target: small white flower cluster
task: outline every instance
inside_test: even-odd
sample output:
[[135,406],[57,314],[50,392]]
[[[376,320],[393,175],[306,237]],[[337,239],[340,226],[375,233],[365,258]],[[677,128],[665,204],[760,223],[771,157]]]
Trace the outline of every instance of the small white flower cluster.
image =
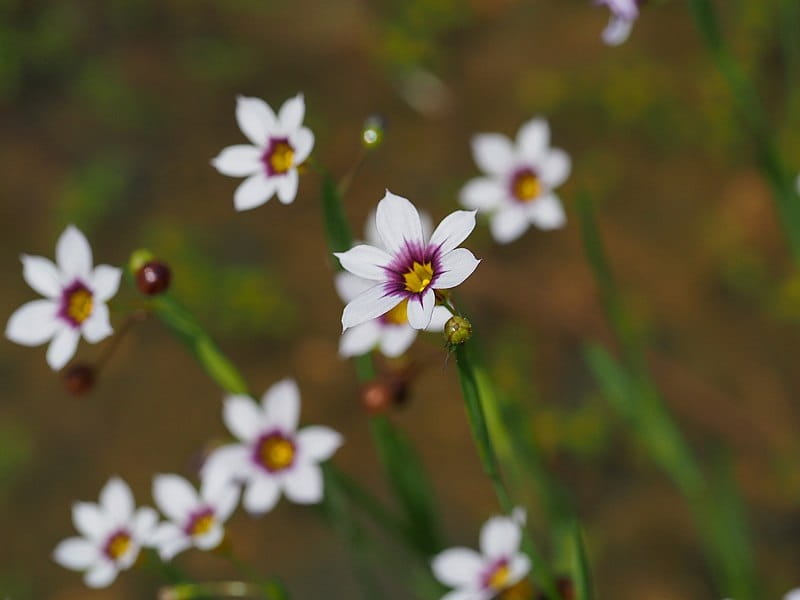
[[256,515],[272,510],[282,493],[294,502],[301,504],[319,503],[323,497],[323,483],[320,463],[331,457],[343,441],[338,433],[326,427],[312,426],[298,430],[300,395],[295,381],[287,379],[272,386],[263,396],[260,405],[247,396],[231,396],[226,399],[223,415],[225,424],[239,442],[215,450],[209,457],[202,471],[200,492],[185,478],[172,474],[159,475],[154,478],[152,491],[155,504],[167,520],[159,524],[156,511],[148,507],[136,508],[130,487],[118,477],[111,478],[100,493],[99,503],[79,502],[73,506],[73,522],[81,536],[64,540],[55,549],[53,559],[66,568],[83,572],[86,585],[94,588],[105,587],[112,583],[119,572],[133,565],[142,547],[156,547],[162,560],[169,561],[182,551],[194,547],[204,551],[216,548],[223,541],[225,524],[239,503],[241,485],[245,486],[242,502],[245,510]]

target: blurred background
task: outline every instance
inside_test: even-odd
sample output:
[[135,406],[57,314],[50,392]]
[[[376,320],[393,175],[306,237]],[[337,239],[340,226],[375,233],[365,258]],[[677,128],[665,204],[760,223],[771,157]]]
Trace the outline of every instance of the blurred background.
[[[336,356],[342,306],[334,291],[319,209],[319,178],[303,176],[297,201],[236,214],[231,200],[238,180],[219,175],[208,163],[224,146],[245,142],[233,118],[236,94],[261,96],[274,107],[301,90],[306,95],[307,123],[316,134],[316,159],[341,175],[358,156],[361,122],[376,111],[389,119],[385,143],[364,165],[345,202],[356,233],[387,186],[439,218],[455,209],[458,189],[477,173],[468,144],[474,132],[495,131],[511,135],[534,114],[549,118],[554,145],[571,153],[574,171],[561,192],[570,220],[565,229],[546,234],[532,229],[518,242],[499,248],[481,225],[466,243],[484,262],[457,294],[483,341],[499,389],[524,401],[547,465],[574,497],[584,527],[599,598],[667,600],[716,597],[690,516],[674,488],[645,455],[602,396],[582,357],[587,341],[613,344],[582,249],[572,203],[576,190],[591,190],[628,308],[649,345],[651,367],[669,405],[697,452],[727,445],[745,498],[767,599],[800,584],[799,368],[800,277],[793,271],[768,190],[752,163],[750,142],[733,109],[729,92],[702,48],[683,2],[649,3],[625,46],[607,49],[599,40],[609,12],[583,0],[320,0],[215,2],[208,0],[1,0],[0,5],[0,189],[1,316],[36,296],[21,279],[20,252],[53,256],[56,238],[69,222],[78,225],[91,240],[96,262],[124,266],[131,251],[145,245],[173,266],[173,293],[197,315],[259,393],[285,375],[297,378],[303,395],[303,421],[336,427],[348,440],[333,461],[381,497],[390,498],[373,450],[353,368]],[[154,598],[159,579],[143,571],[125,572],[108,590],[87,591],[78,575],[51,562],[56,542],[74,534],[69,508],[74,500],[94,500],[109,476],[119,474],[130,483],[139,503],[150,503],[150,478],[161,471],[191,475],[204,446],[226,436],[221,420],[222,393],[159,322],[151,318],[127,335],[90,396],[71,397],[44,362],[44,350],[0,342],[0,596],[14,599]],[[434,483],[448,541],[475,546],[481,523],[498,509],[469,434],[454,367],[437,336],[428,335],[411,350],[421,368],[408,403],[391,416],[415,441]],[[359,589],[341,544],[316,512],[283,503],[259,520],[238,512],[229,527],[237,552],[263,572],[282,575],[296,598],[354,598]],[[800,154],[800,111],[787,100],[798,79],[780,60],[778,2],[736,0],[724,3],[725,25],[738,54],[759,82],[788,159]],[[177,562],[200,579],[232,577],[230,565],[215,555],[187,552]],[[381,571],[387,598],[408,598],[401,556]],[[128,283],[111,304],[117,327],[140,299]],[[537,498],[526,496],[536,531],[547,532]],[[77,359],[94,360],[103,348],[81,343]]]

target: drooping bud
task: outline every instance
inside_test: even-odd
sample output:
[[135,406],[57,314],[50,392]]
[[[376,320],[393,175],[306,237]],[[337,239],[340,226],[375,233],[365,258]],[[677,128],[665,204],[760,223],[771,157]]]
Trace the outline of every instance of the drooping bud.
[[372,115],[366,119],[362,131],[362,142],[365,147],[369,149],[377,148],[383,141],[386,123],[384,118],[379,115]]
[[396,377],[383,377],[374,380],[364,385],[361,391],[361,399],[362,405],[367,412],[373,414],[379,414],[387,412],[393,408],[404,404],[408,397],[408,381],[406,377],[400,376]]
[[452,347],[460,345],[464,343],[470,339],[472,332],[472,326],[469,320],[462,316],[454,315],[446,322],[443,330],[448,346]]
[[78,363],[66,369],[62,376],[63,383],[68,392],[76,396],[88,393],[94,386],[96,378],[96,371],[91,365],[83,363]]
[[150,260],[142,265],[139,269],[135,271],[137,286],[141,293],[149,296],[161,294],[168,289],[171,279],[171,272],[167,264],[161,261],[155,260]]

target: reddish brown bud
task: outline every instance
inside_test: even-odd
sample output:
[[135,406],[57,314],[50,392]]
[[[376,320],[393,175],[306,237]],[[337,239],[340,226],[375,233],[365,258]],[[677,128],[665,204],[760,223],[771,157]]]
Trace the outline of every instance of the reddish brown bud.
[[76,364],[68,368],[63,374],[62,378],[64,385],[68,392],[74,395],[82,395],[90,391],[94,386],[96,375],[95,370],[90,364]]
[[136,272],[136,278],[137,286],[141,293],[151,296],[163,293],[170,286],[171,274],[169,267],[165,263],[155,260],[150,260],[141,266]]
[[[559,595],[559,600],[576,600],[576,591],[572,580],[566,576],[561,576],[556,579],[556,589]],[[535,597],[539,600],[546,600],[547,596],[541,592]]]
[[380,414],[389,411],[393,404],[393,395],[392,386],[384,380],[375,380],[363,385],[361,392],[361,399],[362,405],[367,412],[374,414]]

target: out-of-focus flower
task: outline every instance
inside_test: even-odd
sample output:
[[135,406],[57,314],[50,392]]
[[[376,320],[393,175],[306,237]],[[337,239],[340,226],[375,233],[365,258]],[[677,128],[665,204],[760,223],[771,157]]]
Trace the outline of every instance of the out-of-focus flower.
[[385,196],[378,204],[375,223],[382,247],[366,244],[358,245],[344,253],[335,253],[343,268],[357,276],[370,281],[372,285],[349,302],[345,307],[342,317],[343,331],[377,318],[404,304],[406,317],[410,326],[418,330],[429,327],[434,316],[435,298],[434,290],[454,288],[472,274],[479,262],[469,250],[458,247],[475,227],[475,211],[457,211],[445,217],[430,237],[424,235],[420,216],[413,204],[404,198],[387,191]]
[[797,588],[790,591],[784,596],[784,600],[800,600],[800,588]]
[[113,582],[119,571],[130,568],[135,561],[142,546],[148,544],[157,523],[157,513],[152,508],[146,507],[135,509],[133,496],[127,483],[115,476],[105,485],[100,494],[99,503],[79,502],[73,505],[73,523],[82,537],[75,537],[64,540],[55,548],[53,557],[56,562],[69,569],[84,572],[84,580],[87,586],[94,588],[106,587]]
[[84,235],[75,226],[68,226],[59,238],[56,247],[56,264],[45,257],[22,255],[23,273],[26,282],[37,292],[46,298],[26,303],[11,315],[6,328],[6,337],[17,343],[29,346],[37,346],[51,340],[46,357],[51,369],[59,370],[74,356],[81,334],[89,343],[96,343],[112,333],[106,302],[114,296],[118,290],[121,274],[120,269],[106,265],[93,266],[92,251]]
[[275,384],[266,391],[259,405],[247,396],[229,396],[225,402],[223,415],[227,428],[242,442],[221,447],[210,455],[203,469],[204,485],[218,486],[228,482],[243,482],[247,485],[243,495],[243,506],[248,512],[256,514],[264,513],[274,508],[282,491],[293,503],[308,504],[320,502],[323,496],[323,478],[319,463],[330,458],[343,442],[342,436],[334,430],[320,426],[309,426],[297,431],[300,407],[300,396],[296,383],[289,378]]
[[235,190],[234,204],[237,211],[248,210],[264,204],[276,193],[282,204],[291,204],[296,197],[298,186],[298,168],[308,157],[314,147],[314,134],[302,125],[305,113],[305,105],[302,93],[284,102],[277,114],[261,99],[241,96],[237,99],[236,116],[240,129],[253,145],[238,145],[226,147],[211,163],[223,175],[248,178]]
[[220,481],[204,480],[199,494],[187,480],[177,475],[168,474],[155,476],[153,487],[153,495],[156,505],[170,521],[159,524],[151,540],[151,544],[157,547],[162,560],[168,561],[181,552],[193,546],[202,550],[209,550],[215,548],[222,542],[224,535],[223,525],[233,513],[239,498],[239,488],[233,484]]
[[461,190],[460,201],[463,206],[490,214],[490,229],[495,240],[500,243],[508,243],[520,237],[532,224],[545,231],[562,227],[565,223],[566,217],[560,200],[553,190],[565,181],[571,171],[571,160],[563,150],[550,148],[550,130],[546,119],[536,118],[524,124],[519,130],[515,143],[502,134],[480,134],[473,137],[472,146],[475,162],[487,176],[472,179]]
[[455,589],[444,596],[441,600],[488,600],[514,585],[527,575],[531,566],[530,559],[520,551],[521,529],[524,519],[516,510],[511,517],[497,516],[490,518],[483,526],[480,535],[480,553],[469,548],[459,547],[448,549],[434,557],[431,564],[434,575],[442,583]]
[[595,4],[607,6],[611,13],[609,22],[602,34],[603,41],[608,45],[614,46],[622,44],[626,41],[630,34],[633,24],[639,15],[639,7],[645,0],[595,0]]
[[[350,357],[362,355],[377,347],[384,356],[396,357],[405,353],[416,338],[418,331],[408,324],[406,299],[385,314],[349,329],[342,334],[339,345],[339,354],[344,357]],[[347,304],[375,284],[371,281],[343,271],[335,276],[335,286],[340,298]],[[434,306],[432,319],[426,330],[442,332],[445,323],[451,316],[450,310],[442,306]],[[365,238],[367,244],[379,248],[383,248],[375,223],[375,213],[368,217]],[[432,229],[430,218],[424,213],[420,213],[423,237],[428,239]]]

